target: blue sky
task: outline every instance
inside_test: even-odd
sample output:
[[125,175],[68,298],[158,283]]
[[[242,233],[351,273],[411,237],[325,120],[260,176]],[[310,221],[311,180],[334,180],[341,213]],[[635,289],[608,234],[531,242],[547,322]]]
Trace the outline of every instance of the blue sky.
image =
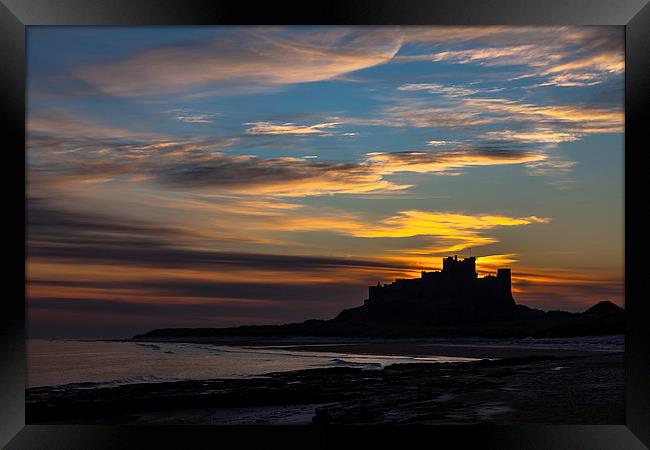
[[[516,301],[545,309],[581,310],[605,298],[623,305],[623,27],[30,27],[28,31],[28,170],[31,223],[28,258],[30,318],[40,333],[132,333],[156,326],[219,326],[325,318],[363,301],[366,285],[439,267],[441,257],[453,253],[478,255],[481,273],[512,266]],[[294,297],[278,296],[289,284],[296,289]],[[90,320],[102,323],[91,332],[84,327]]]

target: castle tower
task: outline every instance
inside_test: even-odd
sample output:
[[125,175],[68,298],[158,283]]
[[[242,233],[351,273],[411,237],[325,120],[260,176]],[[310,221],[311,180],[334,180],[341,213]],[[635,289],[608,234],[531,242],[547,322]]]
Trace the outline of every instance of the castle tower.
[[497,270],[497,281],[501,295],[506,299],[511,300],[514,305],[514,300],[512,296],[511,285],[511,269],[507,268],[501,268]]
[[456,254],[454,257],[449,257],[443,258],[443,268],[442,272],[452,278],[477,278],[476,267],[476,257],[471,257],[459,260]]

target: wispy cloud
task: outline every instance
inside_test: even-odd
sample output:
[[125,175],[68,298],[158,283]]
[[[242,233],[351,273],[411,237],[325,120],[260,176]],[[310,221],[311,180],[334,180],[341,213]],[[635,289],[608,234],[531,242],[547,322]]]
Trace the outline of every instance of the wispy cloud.
[[443,51],[432,55],[432,61],[451,61],[463,64],[476,62],[487,65],[513,65],[526,64],[534,66],[540,66],[548,64],[549,62],[561,60],[561,55],[548,53],[549,47],[542,45],[535,45],[529,44],[525,45],[480,48],[463,50],[455,50]]
[[459,170],[485,166],[520,165],[541,162],[548,157],[544,154],[511,149],[504,147],[453,149],[444,151],[410,152],[373,152],[357,163],[316,162],[311,158],[276,158],[264,159],[253,156],[232,156],[198,143],[163,143],[145,146],[121,145],[107,152],[110,147],[100,146],[67,155],[43,153],[30,170],[43,181],[50,180],[54,183],[101,183],[115,179],[138,179],[160,183],[172,188],[236,194],[294,197],[321,195],[379,193],[410,189],[410,184],[397,183],[385,177],[397,173],[413,173],[458,174]]
[[422,99],[398,100],[396,105],[385,107],[373,117],[363,118],[338,118],[345,124],[372,126],[428,128],[444,127],[453,129],[468,128],[480,130],[490,126],[491,130],[477,133],[464,144],[458,142],[441,140],[428,141],[427,145],[434,147],[449,147],[450,151],[426,152],[406,152],[369,154],[369,161],[385,167],[381,173],[406,172],[457,174],[454,170],[474,166],[525,164],[528,174],[550,176],[554,185],[564,187],[572,186],[575,181],[567,177],[576,163],[551,152],[557,144],[580,140],[589,135],[604,133],[621,133],[624,126],[624,114],[621,108],[606,108],[572,105],[539,104],[500,97],[487,97],[467,95],[456,98],[445,106]]
[[561,126],[569,130],[578,130],[584,133],[614,132],[623,132],[624,114],[621,108],[608,108],[588,107],[576,105],[543,105],[518,101],[504,98],[473,98],[466,99],[463,106],[469,109],[494,115],[494,121],[535,122],[539,125],[541,123],[546,123],[557,126]]
[[578,132],[586,134],[623,132],[624,114],[621,108],[604,108],[575,105],[539,104],[500,97],[465,97],[446,104],[432,103],[424,99],[398,100],[397,104],[385,107],[377,113],[376,117],[362,118],[351,117],[347,118],[338,117],[338,121],[348,124],[373,126],[410,127],[422,128],[433,127],[465,128],[491,124],[495,125],[511,123],[526,124],[531,128],[552,128],[556,131],[567,132]]
[[[544,72],[544,74],[553,74],[557,73],[572,74],[576,71],[585,70],[591,75],[598,73],[622,73],[625,68],[624,55],[622,51],[622,42],[618,40],[612,41],[605,41],[604,46],[607,50],[576,59],[557,65],[551,67]],[[619,47],[612,51],[612,46]],[[601,48],[597,47],[598,51]]]
[[342,266],[387,267],[384,263],[377,261],[365,261],[340,258],[282,255],[265,255],[192,249],[177,244],[187,232],[178,229],[142,222],[127,222],[123,220],[118,224],[106,215],[57,209],[50,206],[42,199],[29,199],[27,212],[30,225],[28,254],[30,258],[77,262],[142,265],[148,267],[165,267],[187,269],[194,267],[212,270],[219,266],[241,268],[248,266],[253,270],[254,265],[259,269],[277,270],[283,268],[294,270],[293,264],[301,265],[300,271],[322,270],[327,266]]
[[237,155],[228,155],[218,150],[231,143],[226,139],[213,142],[163,142],[151,144],[108,144],[104,142],[84,143],[73,152],[59,153],[52,149],[50,141],[32,143],[32,152],[38,152],[32,159],[30,170],[35,182],[68,183],[104,183],[112,180],[137,179],[158,183],[173,189],[194,189],[198,191],[254,195],[297,196],[370,193],[407,189],[410,185],[392,183],[366,163],[347,163],[319,162],[309,159],[287,157],[263,159],[255,156]]
[[530,175],[535,176],[542,176],[549,177],[551,184],[563,189],[573,187],[576,181],[571,176],[571,172],[578,162],[570,160],[549,152],[547,158],[542,161],[528,163],[525,168],[526,172]]
[[481,91],[477,89],[448,85],[444,85],[436,83],[411,83],[400,86],[397,90],[404,91],[425,91],[429,93],[442,94],[454,97],[459,97],[476,94]]
[[499,148],[484,149],[478,148],[469,148],[460,150],[417,152],[405,152],[385,153],[377,152],[368,154],[368,160],[378,173],[389,174],[401,172],[428,173],[435,173],[444,174],[448,172],[456,173],[459,169],[481,166],[489,166],[523,164],[542,161],[547,158],[543,154]]
[[63,108],[42,109],[37,112],[28,115],[26,125],[26,131],[32,135],[56,136],[58,138],[74,141],[95,140],[104,139],[108,140],[133,139],[139,140],[154,139],[160,140],[163,136],[157,133],[135,130],[131,127],[122,127],[109,125],[102,121],[80,115]]
[[387,62],[396,54],[401,44],[401,36],[397,33],[374,29],[331,28],[299,33],[287,33],[279,27],[257,27],[176,45],[170,45],[142,52],[130,57],[112,62],[91,64],[75,67],[70,73],[104,93],[122,96],[137,96],[178,92],[189,92],[209,88],[218,84],[271,86],[327,80],[348,73]]
[[508,130],[484,132],[480,137],[489,140],[528,143],[551,143],[570,142],[579,140],[581,136],[579,133],[558,131],[551,128],[538,128],[534,129],[521,131]]
[[562,74],[553,75],[546,81],[538,84],[535,86],[549,86],[570,87],[591,86],[596,85],[602,82],[602,75],[595,73],[566,73]]
[[173,116],[175,120],[185,123],[213,123],[215,118],[222,114],[214,112],[197,111],[189,108],[176,108],[164,111],[164,112]]
[[362,237],[411,237],[420,235],[441,236],[462,239],[464,234],[473,235],[478,232],[492,229],[497,227],[526,225],[534,223],[548,223],[551,219],[533,216],[525,217],[514,217],[498,215],[472,215],[443,212],[434,212],[412,210],[399,212],[396,216],[381,220],[381,225],[367,229],[357,231],[355,235]]
[[[459,212],[408,210],[399,212],[374,224],[366,224],[362,227],[346,231],[356,237],[367,238],[399,239],[414,238],[419,236],[428,238],[426,242],[416,248],[401,248],[397,250],[388,252],[388,260],[424,267],[433,267],[439,264],[440,256],[451,253],[498,243],[499,239],[487,233],[497,228],[510,227],[518,227],[536,224],[549,224],[550,218],[533,216],[521,217],[502,215],[457,213]],[[506,263],[504,259],[499,263]]]
[[212,116],[204,114],[179,114],[175,117],[179,122],[192,123],[213,123]]
[[493,28],[491,33],[484,33],[482,40],[471,48],[451,49],[437,52],[427,56],[423,55],[418,59],[428,59],[434,62],[442,62],[462,64],[477,64],[487,66],[501,66],[526,67],[520,77],[538,77],[544,80],[536,86],[546,86],[551,85],[563,87],[589,86],[603,82],[612,75],[621,74],[624,70],[623,32],[621,27],[593,27],[551,28],[529,29],[529,33],[521,33],[516,29],[503,29]]
[[338,122],[333,122],[321,123],[310,125],[300,125],[292,123],[253,122],[244,124],[251,126],[246,131],[247,134],[258,135],[292,135],[296,136],[309,135],[332,135],[331,129],[341,124]]
[[461,143],[458,141],[436,140],[431,140],[426,142],[427,147],[428,146],[437,147],[453,145],[458,145]]
[[[543,161],[547,155],[504,146],[451,148],[445,151],[401,152],[371,152],[357,162],[341,163],[291,157],[265,158],[248,155],[229,155],[223,151],[234,143],[232,138],[181,140],[150,139],[146,142],[134,142],[136,135],[125,130],[102,129],[102,139],[83,138],[83,125],[92,125],[87,121],[76,122],[69,115],[64,124],[55,123],[37,130],[44,132],[29,141],[30,157],[30,169],[34,182],[65,183],[102,183],[124,179],[161,184],[173,189],[196,189],[203,192],[294,197],[304,196],[393,192],[408,189],[412,185],[387,179],[388,175],[402,172],[419,173],[457,174],[459,170],[473,167],[524,164]],[[337,121],[306,126],[277,126],[259,122],[253,127],[258,133],[319,134],[335,126]]]

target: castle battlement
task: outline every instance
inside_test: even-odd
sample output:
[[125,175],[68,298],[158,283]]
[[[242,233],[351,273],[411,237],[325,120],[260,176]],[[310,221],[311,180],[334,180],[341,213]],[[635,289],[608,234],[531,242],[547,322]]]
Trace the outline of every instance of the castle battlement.
[[496,275],[488,275],[479,279],[476,269],[476,257],[460,259],[456,256],[443,258],[442,271],[421,271],[421,278],[405,279],[397,279],[391,284],[369,286],[369,296],[365,303],[403,301],[416,301],[470,305],[474,305],[478,307],[491,307],[514,306],[514,301],[511,290],[511,271],[508,267],[498,269]]

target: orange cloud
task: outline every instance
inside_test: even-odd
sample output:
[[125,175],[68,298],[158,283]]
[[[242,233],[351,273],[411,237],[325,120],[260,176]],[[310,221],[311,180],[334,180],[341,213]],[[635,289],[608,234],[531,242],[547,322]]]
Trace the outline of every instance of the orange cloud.
[[476,261],[477,267],[477,272],[482,275],[495,272],[499,268],[510,266],[518,262],[519,262],[518,255],[511,253],[506,254],[502,254],[484,255],[478,256]]
[[473,110],[493,113],[498,116],[494,120],[521,121],[559,121],[564,122],[566,127],[579,131],[584,127],[584,131],[595,128],[610,130],[607,132],[623,132],[624,114],[622,110],[616,109],[591,108],[572,106],[538,105],[500,98],[485,98],[477,99],[473,98],[464,100],[464,106]]
[[587,69],[595,71],[614,73],[622,73],[625,68],[624,52],[620,51],[611,51],[609,52],[601,53],[581,58],[562,64],[550,68],[544,73],[551,74],[561,72],[568,72],[580,69]]
[[518,301],[527,305],[544,309],[562,309],[574,311],[581,311],[599,301],[609,300],[624,307],[624,277],[618,274],[606,273],[589,273],[561,268],[554,269],[530,267],[523,267],[518,270],[513,271],[513,292]]
[[411,237],[420,235],[437,236],[461,240],[475,238],[477,232],[488,230],[498,227],[527,225],[535,223],[549,223],[550,219],[533,216],[525,217],[514,217],[494,215],[470,215],[446,212],[432,212],[413,210],[402,211],[395,215],[380,221],[381,225],[371,226],[355,231],[353,236],[362,237]]
[[564,55],[549,53],[549,46],[536,44],[526,44],[522,45],[497,47],[489,47],[465,50],[453,50],[440,52],[432,55],[432,61],[445,61],[449,60],[463,64],[473,62],[479,62],[485,65],[506,65],[527,64],[535,66],[541,66],[546,65],[553,61],[559,61]]
[[492,151],[488,150],[480,151],[473,149],[441,152],[410,152],[388,153],[377,152],[368,154],[368,161],[372,164],[375,171],[382,174],[391,174],[401,172],[428,173],[441,173],[452,172],[462,168],[482,166],[515,165],[542,161],[546,159],[546,155],[524,152],[513,152],[496,149]]

